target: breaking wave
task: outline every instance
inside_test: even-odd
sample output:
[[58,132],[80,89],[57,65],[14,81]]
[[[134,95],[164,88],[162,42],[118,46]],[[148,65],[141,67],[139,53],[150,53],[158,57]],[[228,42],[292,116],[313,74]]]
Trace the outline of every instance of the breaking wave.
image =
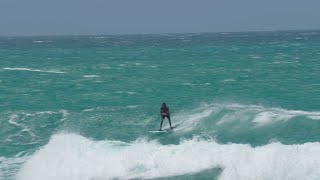
[[320,179],[320,158],[319,154],[320,150],[320,143],[308,143],[296,145],[286,145],[276,142],[268,144],[263,146],[253,147],[247,144],[220,144],[212,140],[205,140],[195,137],[189,140],[182,140],[178,145],[163,145],[155,141],[151,141],[142,139],[129,143],[118,141],[95,141],[76,134],[68,134],[65,133],[52,136],[48,144],[30,156],[17,175],[18,179],[28,180],[57,179],[64,180],[99,179],[129,179],[138,178],[147,179],[161,177],[177,176],[184,174],[193,174],[207,169],[218,168],[222,169],[221,173],[217,175],[219,180],[226,180],[237,179],[241,180],[256,179]]

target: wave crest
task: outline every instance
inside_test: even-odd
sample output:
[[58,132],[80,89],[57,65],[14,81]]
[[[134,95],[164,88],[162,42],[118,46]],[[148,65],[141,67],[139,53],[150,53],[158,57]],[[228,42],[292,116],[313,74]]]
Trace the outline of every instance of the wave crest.
[[161,177],[175,176],[200,172],[200,171],[213,168],[221,168],[223,169],[218,178],[222,180],[239,179],[239,180],[256,179],[319,179],[320,175],[319,169],[320,167],[320,143],[309,143],[298,145],[284,145],[280,143],[273,143],[263,146],[255,147],[245,144],[219,144],[212,140],[204,140],[197,138],[182,141],[177,145],[163,145],[155,141],[150,141],[143,139],[128,143],[117,141],[96,141],[74,134],[59,134],[53,136],[47,145],[33,154],[18,173],[17,178],[27,180],[58,179],[62,180],[66,179],[70,180],[93,179],[127,179],[138,178],[147,179]]

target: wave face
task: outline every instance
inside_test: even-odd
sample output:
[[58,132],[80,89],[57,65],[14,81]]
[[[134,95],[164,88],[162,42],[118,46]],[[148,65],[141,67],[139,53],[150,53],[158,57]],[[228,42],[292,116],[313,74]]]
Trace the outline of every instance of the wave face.
[[[319,176],[320,158],[319,154],[320,146],[318,142],[288,145],[278,142],[272,137],[259,145],[251,146],[258,143],[252,139],[252,134],[259,138],[277,134],[277,128],[281,123],[286,124],[298,118],[305,124],[312,123],[318,123],[319,112],[294,111],[276,108],[267,108],[260,106],[250,106],[235,104],[207,104],[187,112],[180,112],[173,116],[176,128],[163,137],[152,134],[131,142],[127,142],[111,140],[104,140],[98,141],[86,138],[80,135],[71,133],[60,133],[52,136],[47,144],[33,154],[24,155],[24,164],[17,175],[18,179],[129,179],[149,179],[165,177],[176,178],[188,174],[190,175],[208,170],[217,170],[209,177],[221,179],[315,179]],[[289,130],[285,133],[294,136],[296,131],[302,131],[308,126],[297,125],[294,132]],[[235,136],[234,142],[248,141],[244,144],[223,142],[225,137]],[[170,139],[173,143],[175,139],[180,141],[174,144],[159,142]],[[60,112],[44,112],[39,114],[64,113]],[[92,112],[98,109],[90,109],[83,112]],[[178,140],[189,136],[190,139]],[[250,130],[250,135],[245,134]],[[254,135],[260,132],[260,136]],[[138,107],[127,107],[134,109]],[[199,137],[194,134],[201,134]],[[278,139],[282,138],[278,135]]]
[[[265,107],[256,105],[247,105],[231,103],[214,104],[204,104],[197,108],[186,111],[182,111],[175,114],[174,118],[176,126],[175,131],[175,136],[184,137],[191,137],[195,134],[199,135],[203,134],[207,136],[214,137],[218,142],[223,143],[233,142],[234,143],[248,143],[254,146],[263,145],[275,141],[295,143],[316,142],[320,139],[317,132],[319,127],[320,112],[316,111],[308,111],[288,110],[280,108]],[[312,136],[304,136],[300,134],[312,134]]]
[[[136,179],[178,180],[205,179],[230,180],[237,179],[267,179],[320,179],[319,171],[320,111],[319,61],[320,57],[320,31],[315,31],[284,32],[179,34],[96,36],[0,37],[0,180],[73,179],[77,180]],[[160,121],[159,111],[162,102],[166,102],[170,108],[173,130],[169,130],[168,120],[164,121],[163,128],[165,132],[153,132],[159,129]]]

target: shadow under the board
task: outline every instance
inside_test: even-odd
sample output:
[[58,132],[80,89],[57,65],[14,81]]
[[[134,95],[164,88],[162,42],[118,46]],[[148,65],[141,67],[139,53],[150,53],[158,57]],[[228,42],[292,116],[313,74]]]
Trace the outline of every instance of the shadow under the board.
[[214,180],[218,179],[218,178],[221,173],[223,169],[221,168],[211,168],[213,169],[208,169],[197,173],[191,174],[186,174],[177,176],[165,177],[156,178],[153,180],[199,180],[197,179],[206,180]]

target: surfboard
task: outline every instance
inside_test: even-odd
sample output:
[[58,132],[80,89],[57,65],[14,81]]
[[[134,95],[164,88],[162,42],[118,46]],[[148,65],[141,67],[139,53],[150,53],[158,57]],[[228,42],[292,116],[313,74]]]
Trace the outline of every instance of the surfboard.
[[169,126],[169,128],[166,128],[160,131],[160,130],[153,131],[149,131],[149,132],[154,133],[159,133],[168,132],[172,131],[175,127],[173,126],[171,130]]
[[168,132],[164,130],[160,131],[161,130],[157,130],[155,131],[150,131],[148,132],[155,133],[163,133]]

